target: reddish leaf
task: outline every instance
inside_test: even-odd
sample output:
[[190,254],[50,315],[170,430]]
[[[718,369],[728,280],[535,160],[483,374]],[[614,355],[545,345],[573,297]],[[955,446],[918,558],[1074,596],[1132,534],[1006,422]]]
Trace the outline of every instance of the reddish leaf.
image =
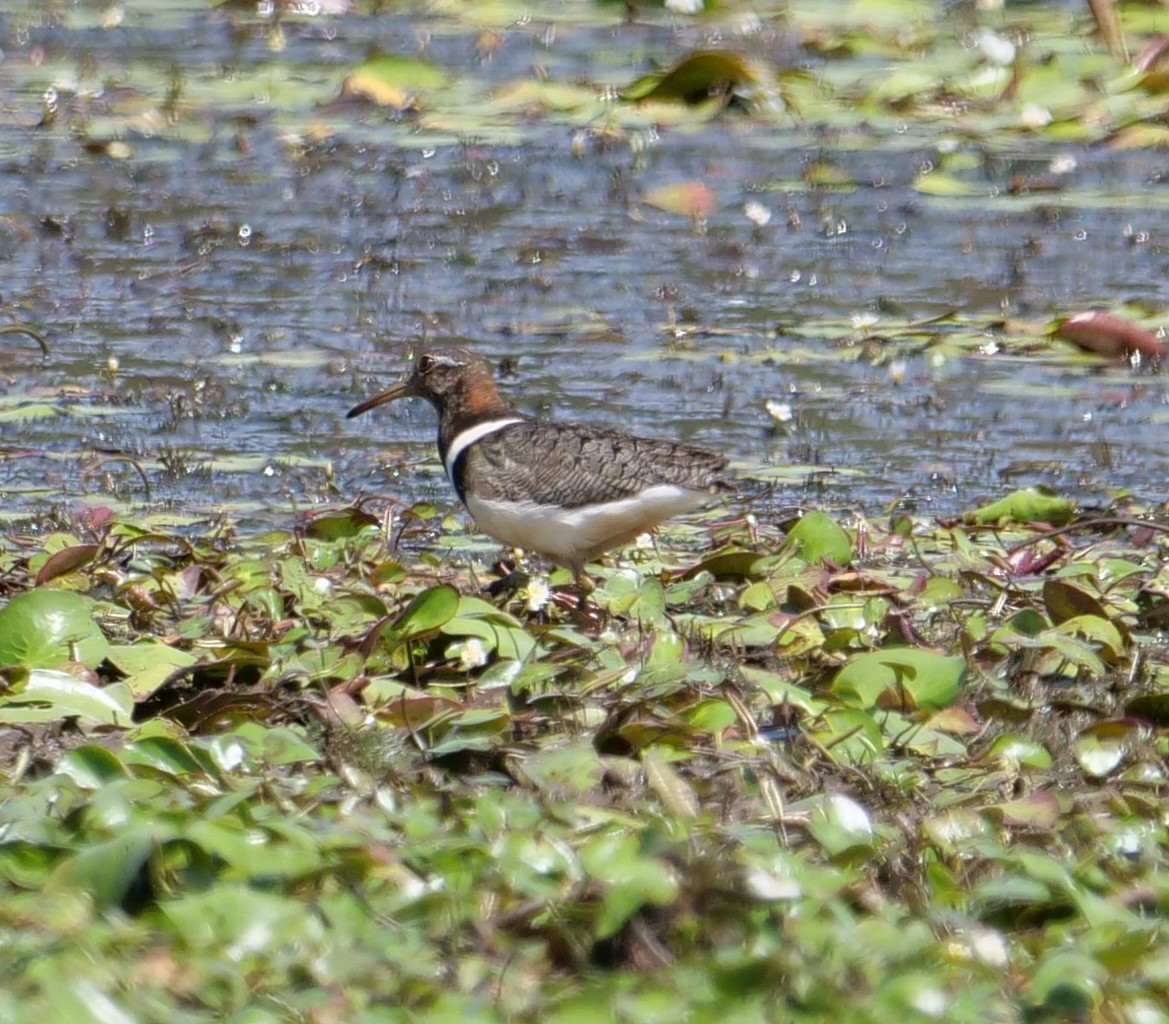
[[1132,352],[1152,358],[1163,359],[1169,352],[1169,347],[1150,331],[1126,320],[1103,312],[1091,311],[1073,316],[1058,326],[1054,332],[1055,336],[1071,342],[1082,348],[1110,358],[1123,358]]
[[666,212],[695,218],[708,216],[717,208],[717,196],[713,190],[700,182],[690,181],[667,186],[654,190],[645,197],[646,203]]
[[1085,615],[1095,616],[1108,621],[1109,616],[1104,608],[1096,598],[1082,590],[1062,580],[1056,579],[1047,579],[1043,587],[1043,598],[1045,607],[1053,623],[1057,625],[1078,616]]
[[72,572],[92,562],[96,554],[100,548],[100,544],[81,544],[65,548],[50,556],[42,566],[36,577],[36,586],[39,587],[52,580]]

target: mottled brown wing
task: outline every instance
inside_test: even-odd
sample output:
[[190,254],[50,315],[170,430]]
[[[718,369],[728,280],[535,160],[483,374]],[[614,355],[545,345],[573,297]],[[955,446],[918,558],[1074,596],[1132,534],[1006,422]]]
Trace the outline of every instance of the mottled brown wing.
[[536,503],[574,508],[633,496],[651,486],[666,484],[712,493],[732,489],[724,473],[726,460],[721,454],[693,445],[640,437],[573,424],[532,421],[508,427],[479,441],[465,467],[464,487],[490,499],[528,500]]

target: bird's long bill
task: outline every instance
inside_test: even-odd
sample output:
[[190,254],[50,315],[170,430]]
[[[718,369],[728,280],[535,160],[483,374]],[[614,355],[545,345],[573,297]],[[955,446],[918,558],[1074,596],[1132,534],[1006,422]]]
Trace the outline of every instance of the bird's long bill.
[[411,396],[412,392],[409,379],[402,381],[390,388],[360,403],[349,410],[346,418],[354,418],[374,408],[399,398]]

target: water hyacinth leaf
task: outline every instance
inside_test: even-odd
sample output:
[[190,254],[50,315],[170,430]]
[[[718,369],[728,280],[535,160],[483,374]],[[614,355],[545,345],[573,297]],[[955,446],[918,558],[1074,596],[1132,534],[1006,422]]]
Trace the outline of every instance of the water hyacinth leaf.
[[724,701],[711,699],[703,701],[686,713],[686,722],[694,728],[714,734],[718,734],[735,725],[739,718],[738,714],[730,704]]
[[852,542],[847,533],[831,516],[819,511],[812,511],[803,516],[788,533],[788,539],[797,545],[801,556],[812,565],[826,560],[841,567],[852,561],[854,550]]
[[845,765],[857,765],[870,764],[884,752],[885,744],[883,733],[873,716],[859,709],[828,710],[817,718],[808,736],[821,746],[835,763]]
[[730,51],[713,50],[691,53],[667,72],[655,72],[638,79],[620,93],[621,99],[628,101],[654,100],[698,104],[714,96],[729,95],[733,90],[760,86],[759,74],[742,56]]
[[1077,761],[1086,774],[1096,778],[1102,778],[1111,774],[1122,765],[1129,752],[1142,737],[1143,730],[1138,723],[1130,720],[1097,723],[1084,730],[1075,741],[1073,747]]
[[458,611],[460,598],[457,589],[447,585],[439,585],[425,590],[416,596],[393,624],[392,633],[399,639],[410,639],[439,629],[455,617]]
[[740,607],[754,611],[761,611],[776,604],[776,596],[769,583],[765,581],[759,581],[748,586],[739,596],[739,603]]
[[810,691],[800,686],[785,676],[746,664],[741,664],[738,668],[740,676],[749,683],[759,688],[773,705],[789,705],[811,715],[817,715],[828,706],[824,701],[814,697]]
[[592,744],[579,742],[537,751],[525,758],[519,769],[526,780],[539,789],[551,793],[584,793],[595,789],[605,774],[605,766]]
[[196,757],[188,746],[171,736],[143,736],[127,745],[122,755],[126,764],[143,765],[165,773],[177,776],[207,772],[212,766],[210,759],[205,763]]
[[367,528],[379,526],[378,518],[360,508],[347,508],[323,513],[312,518],[306,529],[306,533],[315,539],[331,541],[354,538]]
[[159,911],[175,934],[181,935],[190,948],[232,949],[241,957],[260,960],[279,956],[279,950],[318,944],[326,926],[319,913],[302,903],[288,899],[283,893],[265,891],[242,883],[220,884],[202,892],[184,894],[161,905]]
[[1053,623],[1058,625],[1079,615],[1090,615],[1106,620],[1110,617],[1099,601],[1092,595],[1064,580],[1055,578],[1050,578],[1044,581],[1043,590],[1044,605]]
[[122,681],[138,699],[152,693],[178,669],[188,667],[196,663],[195,656],[166,644],[150,641],[144,641],[133,645],[114,645],[109,648],[108,659],[126,678]]
[[987,752],[987,758],[1001,760],[1008,763],[1025,767],[1039,769],[1050,768],[1053,759],[1047,748],[1037,741],[1015,734],[1007,734],[997,738]]
[[1081,637],[1090,643],[1097,645],[1099,652],[1107,663],[1115,664],[1123,655],[1126,644],[1117,626],[1107,618],[1090,614],[1086,614],[1067,619],[1051,630],[1045,631],[1044,637],[1049,638],[1058,633]]
[[966,523],[990,525],[1006,522],[1026,523],[1043,522],[1059,527],[1070,522],[1075,513],[1074,501],[1060,497],[1047,487],[1037,487],[1018,490],[997,501],[964,514],[963,519]]
[[56,578],[69,574],[91,563],[101,548],[101,544],[77,544],[53,553],[43,564],[36,575],[35,586],[40,587]]
[[53,666],[68,660],[75,661],[94,669],[105,657],[110,646],[91,615],[92,602],[69,590],[39,589],[17,594],[0,612],[0,665],[18,665],[31,668]]
[[54,870],[47,883],[47,890],[78,889],[90,894],[96,907],[103,910],[118,907],[130,908],[126,903],[135,901],[132,891],[142,885],[142,876],[155,849],[156,842],[153,830],[147,827],[141,826],[128,829],[120,835],[88,846],[64,861]]
[[485,653],[495,652],[501,658],[516,661],[525,661],[536,645],[535,638],[510,616],[492,609],[492,615],[480,617],[458,614],[440,627],[441,634],[455,637],[474,638],[480,641]]
[[932,729],[928,723],[919,723],[900,713],[888,710],[880,723],[889,739],[907,751],[931,758],[962,758],[969,755],[967,744],[947,733]]
[[1033,638],[1039,636],[1049,625],[1040,612],[1031,608],[1025,608],[1009,618],[1006,623],[1008,627],[1021,635]]
[[751,577],[757,564],[762,561],[760,553],[735,547],[728,547],[715,552],[705,558],[684,575],[688,578],[707,572],[717,580],[740,581]]
[[105,748],[91,744],[85,744],[67,753],[57,765],[57,772],[73,779],[81,788],[94,790],[116,779],[125,779],[128,774],[124,765],[114,753]]
[[676,632],[667,626],[657,629],[653,636],[652,645],[645,662],[647,668],[679,664],[683,661],[686,650],[685,640]]
[[1044,791],[1037,791],[1020,798],[992,805],[984,809],[989,816],[1005,826],[1045,830],[1053,828],[1059,822],[1061,811],[1058,799],[1051,793]]
[[928,819],[923,824],[923,830],[926,836],[948,854],[959,853],[967,845],[989,834],[991,827],[983,817],[971,810],[956,808],[942,815]]
[[[1066,626],[1048,630],[1040,637],[1029,643],[1020,646],[1049,651],[1053,656],[1036,669],[1053,674],[1060,672],[1065,675],[1075,674],[1073,670],[1080,670],[1093,677],[1103,676],[1106,670],[1106,664],[1094,645],[1065,631]],[[1057,664],[1062,660],[1064,665]]]
[[119,685],[100,687],[63,672],[46,669],[34,669],[24,684],[6,692],[0,699],[0,722],[21,723],[52,721],[63,718],[77,718],[87,725],[129,726],[133,710],[131,695],[126,687]]
[[907,647],[887,649],[863,653],[852,658],[837,674],[831,690],[843,699],[853,699],[863,707],[885,706],[935,710],[951,705],[960,691],[966,672],[966,661],[960,656],[946,656],[932,651]]

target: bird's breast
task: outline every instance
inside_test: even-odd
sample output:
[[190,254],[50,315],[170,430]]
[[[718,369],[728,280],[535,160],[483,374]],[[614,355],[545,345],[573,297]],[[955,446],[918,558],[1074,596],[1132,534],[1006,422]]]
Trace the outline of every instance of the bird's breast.
[[561,506],[483,497],[469,492],[465,497],[465,504],[480,529],[506,544],[542,554],[562,564],[574,566],[608,549],[625,543],[668,518],[694,509],[710,500],[709,492],[668,484],[650,486],[633,496],[569,508]]

